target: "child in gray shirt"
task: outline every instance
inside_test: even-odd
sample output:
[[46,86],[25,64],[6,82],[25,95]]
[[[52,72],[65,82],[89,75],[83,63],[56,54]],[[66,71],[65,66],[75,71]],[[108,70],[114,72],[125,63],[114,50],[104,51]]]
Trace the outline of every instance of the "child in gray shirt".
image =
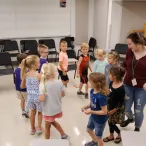
[[68,139],[68,135],[66,135],[64,131],[60,125],[55,119],[57,118],[61,118],[62,116],[62,106],[61,99],[64,95],[65,97],[64,87],[62,83],[62,81],[56,79],[57,69],[55,65],[51,63],[48,64],[44,64],[42,68],[42,73],[40,87],[39,86],[40,94],[39,99],[42,103],[43,114],[43,118],[45,122],[45,138],[48,139],[50,138],[50,129],[52,124],[60,133],[62,139]]

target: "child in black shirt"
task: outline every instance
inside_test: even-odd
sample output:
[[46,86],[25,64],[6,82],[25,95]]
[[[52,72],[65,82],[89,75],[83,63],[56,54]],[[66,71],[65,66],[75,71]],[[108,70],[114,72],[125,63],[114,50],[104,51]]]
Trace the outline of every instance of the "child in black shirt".
[[[120,130],[116,125],[116,124],[120,124],[124,119],[124,103],[125,93],[124,86],[122,81],[125,73],[125,70],[123,68],[119,67],[112,67],[110,70],[109,75],[109,79],[110,77],[111,82],[109,86],[110,93],[108,97],[108,113],[109,117],[108,121],[110,133],[110,136],[103,139],[104,142],[108,142],[114,140],[115,144],[116,143],[120,143],[121,141],[121,137]],[[115,132],[119,135],[114,139],[114,132]]]

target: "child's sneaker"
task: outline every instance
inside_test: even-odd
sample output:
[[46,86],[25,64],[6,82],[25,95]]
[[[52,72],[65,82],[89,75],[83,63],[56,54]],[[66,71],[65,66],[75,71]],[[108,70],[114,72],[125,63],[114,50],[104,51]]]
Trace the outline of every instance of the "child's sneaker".
[[82,91],[78,91],[77,94],[80,95],[85,95]]
[[61,136],[61,139],[69,139],[69,137],[66,133],[65,135]]
[[33,130],[31,130],[30,135],[35,135],[36,131],[35,129]]
[[96,142],[92,141],[90,142],[88,142],[84,145],[87,146],[98,146],[98,144]]
[[22,116],[25,116],[25,118],[29,118],[29,113],[25,111],[23,111],[22,114]]
[[88,93],[85,93],[85,99],[88,99]]
[[43,130],[42,132],[42,129],[37,128],[36,133],[38,135],[42,134]]

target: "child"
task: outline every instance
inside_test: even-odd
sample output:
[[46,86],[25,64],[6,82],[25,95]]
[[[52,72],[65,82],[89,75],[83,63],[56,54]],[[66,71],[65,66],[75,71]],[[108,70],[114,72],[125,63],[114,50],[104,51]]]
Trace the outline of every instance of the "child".
[[[110,69],[110,73],[109,77],[112,82],[111,82],[109,86],[110,92],[108,100],[108,113],[109,117],[108,121],[110,133],[110,136],[103,139],[104,142],[114,141],[116,143],[120,143],[121,141],[121,137],[120,130],[116,125],[116,124],[120,124],[124,119],[124,103],[125,93],[124,86],[122,82],[125,72],[125,70],[123,68],[119,67],[113,67]],[[114,137],[114,132],[116,132],[118,135],[115,140]]]
[[[83,111],[86,115],[90,115],[89,121],[87,126],[87,130],[92,139],[92,141],[88,143],[85,144],[85,146],[103,146],[103,142],[101,138],[102,138],[103,132],[108,118],[107,115],[107,99],[106,95],[107,93],[106,84],[106,80],[104,74],[100,73],[91,73],[89,77],[89,81],[91,85],[92,88],[90,92],[90,103],[86,106],[82,108],[82,113]],[[93,131],[95,128],[95,134]]]
[[[92,70],[90,64],[90,59],[88,53],[89,48],[88,44],[84,43],[81,45],[81,49],[82,55],[80,55],[79,60],[77,66],[77,77],[81,76],[80,77],[80,82],[79,91],[76,93],[79,95],[85,95],[86,100],[87,98],[88,100],[88,67],[92,73]],[[86,93],[84,94],[82,91],[83,84],[87,85],[85,87],[85,91]]]
[[69,81],[68,74],[67,76],[68,66],[68,56],[66,52],[67,50],[67,42],[65,41],[61,41],[60,44],[60,51],[61,51],[59,55],[59,61],[58,70],[59,76],[60,76],[62,81],[65,86],[67,86],[67,84]]
[[23,54],[18,54],[17,59],[17,60],[19,64],[18,68],[16,68],[14,73],[15,77],[15,84],[17,95],[17,97],[21,100],[21,104],[22,116],[26,116],[24,117],[29,118],[28,111],[25,110],[25,102],[27,97],[27,93],[26,88],[22,89],[20,88],[21,82],[21,69],[22,65],[21,64],[22,60],[26,58],[27,56],[27,54],[21,53]]
[[104,74],[106,65],[108,64],[108,62],[106,58],[106,51],[103,49],[97,49],[96,56],[97,59],[94,63],[93,68],[93,72],[99,72]]
[[62,111],[61,98],[65,96],[64,89],[64,87],[61,81],[55,79],[56,75],[57,69],[54,64],[50,63],[48,64],[44,64],[42,68],[44,72],[41,79],[40,89],[40,93],[39,100],[43,102],[44,102],[43,109],[43,115],[45,123],[45,138],[48,139],[50,138],[50,129],[52,124],[60,133],[62,139],[68,139],[68,135],[65,134],[65,133],[58,122],[54,119],[59,118],[63,117],[62,116]]
[[[37,134],[41,134],[42,132],[41,126],[42,122],[42,110],[40,101],[38,100],[39,92],[39,84],[38,75],[39,75],[37,71],[35,70],[39,69],[40,65],[40,62],[39,57],[38,57],[34,55],[30,55],[25,59],[23,60],[22,65],[21,75],[22,81],[21,86],[22,90],[23,88],[27,88],[27,92],[28,96],[27,97],[26,108],[31,110],[30,120],[31,126],[31,130],[30,134],[33,135],[36,133]],[[36,130],[35,126],[35,123],[36,111],[38,111],[38,127]],[[28,72],[26,74],[26,71],[28,68]]]
[[40,67],[38,71],[40,74],[42,66],[44,63],[48,63],[47,59],[48,57],[48,52],[49,54],[48,50],[48,47],[46,45],[40,44],[38,46],[38,52],[40,56]]
[[106,65],[105,70],[106,82],[108,86],[110,83],[109,75],[109,71],[112,66],[120,66],[120,58],[119,54],[115,51],[111,51],[110,53],[109,51],[108,58],[108,63],[110,63]]

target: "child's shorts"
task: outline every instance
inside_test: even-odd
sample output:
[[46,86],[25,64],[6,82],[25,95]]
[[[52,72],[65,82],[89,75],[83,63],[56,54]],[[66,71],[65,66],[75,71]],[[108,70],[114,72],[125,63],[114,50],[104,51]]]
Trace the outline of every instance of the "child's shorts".
[[22,100],[26,100],[27,98],[27,92],[16,91],[17,97],[18,99]]
[[80,82],[84,84],[87,84],[88,82],[88,74],[81,74],[80,77]]
[[56,118],[61,118],[63,114],[61,113],[63,112],[60,113],[53,116],[44,116],[46,115],[43,116],[44,120],[44,121],[53,122],[54,122]]
[[94,121],[92,117],[90,115],[87,127],[87,130],[94,130],[95,128],[95,134],[98,138],[102,138],[104,130],[106,123],[106,122],[103,124],[99,124],[95,121]]
[[29,110],[37,110],[38,112],[42,112],[42,109],[41,102],[37,99],[28,98],[26,102],[26,109]]
[[62,81],[68,81],[69,79],[68,75],[67,74],[65,75],[64,76],[62,71],[58,69],[59,76],[60,76]]

